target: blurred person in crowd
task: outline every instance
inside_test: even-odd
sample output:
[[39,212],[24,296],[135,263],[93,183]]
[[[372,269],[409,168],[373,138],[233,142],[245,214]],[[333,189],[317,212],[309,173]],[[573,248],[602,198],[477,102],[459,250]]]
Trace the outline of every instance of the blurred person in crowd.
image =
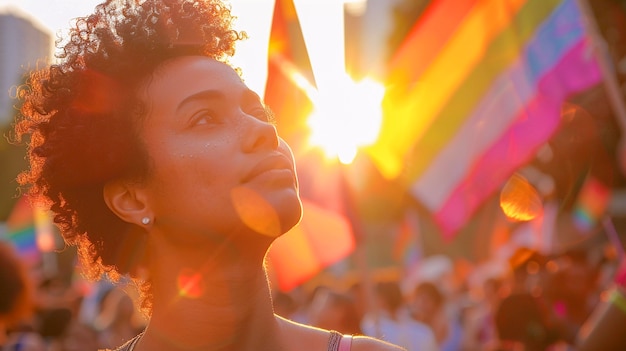
[[439,288],[433,282],[421,282],[416,286],[411,303],[411,310],[413,318],[429,326],[432,330],[439,344],[447,337],[448,329],[448,325],[443,311],[444,301],[444,297]]
[[351,283],[348,288],[347,293],[355,302],[356,310],[359,320],[363,319],[369,308],[368,298],[364,289],[364,284],[357,280]]
[[99,335],[97,331],[84,323],[76,322],[69,325],[65,333],[59,350],[66,351],[82,351],[99,350]]
[[565,332],[569,335],[568,340],[573,340],[579,329],[588,318],[598,302],[598,281],[600,273],[600,266],[593,264],[589,260],[587,252],[583,249],[573,249],[567,251],[559,257],[554,260],[558,262],[558,269],[552,276],[550,280],[550,289],[548,298],[555,313],[563,322],[566,329]]
[[[472,266],[467,260],[455,259],[443,254],[429,256],[422,260],[416,269],[412,270],[408,276],[403,277],[401,285],[404,293],[409,300],[409,305],[412,313],[414,313],[416,287],[425,282],[432,283],[437,291],[437,295],[441,297],[441,304],[438,308],[439,323],[433,330],[438,340],[439,347],[443,350],[457,350],[461,342],[462,332],[461,318],[466,305],[467,287],[464,277]],[[420,299],[418,304],[428,300],[432,302],[432,298]]]
[[502,280],[498,277],[492,277],[485,279],[482,285],[482,294],[480,302],[469,311],[465,320],[464,326],[463,349],[467,351],[478,350],[492,351],[497,349],[498,341],[494,317],[498,306],[502,298]]
[[33,321],[35,305],[33,283],[26,268],[11,245],[5,241],[0,241],[0,348],[4,351],[14,350],[31,351],[45,351],[45,344],[43,338],[34,330]]
[[52,351],[60,348],[65,334],[69,326],[73,321],[75,311],[77,307],[80,297],[68,282],[56,275],[44,278],[37,289],[37,332],[46,340],[47,348]]
[[444,313],[447,317],[449,325],[449,331],[448,336],[441,347],[442,351],[455,351],[461,348],[464,336],[464,325],[467,312],[471,302],[469,296],[469,283],[467,279],[471,271],[475,269],[474,264],[467,260],[462,258],[458,258],[453,261],[454,267],[452,281],[448,290],[441,291],[444,296]]
[[310,306],[310,320],[311,324],[317,327],[330,330],[336,330],[344,334],[357,335],[363,335],[360,326],[360,321],[355,302],[351,297],[346,294],[335,292],[328,288],[316,290],[315,296],[314,296]]
[[272,300],[275,313],[286,318],[294,320],[293,316],[298,312],[298,306],[294,298],[290,294],[277,290],[279,291],[273,291],[272,296]]
[[[626,262],[623,258],[618,261],[613,274],[611,280],[602,285],[602,298],[590,316],[580,329],[575,341],[575,350],[582,351],[605,350],[622,350],[626,349],[626,307],[626,266]],[[600,264],[606,264],[608,261],[604,261]]]
[[437,342],[431,328],[427,325],[411,318],[407,309],[403,295],[398,282],[393,281],[377,282],[375,289],[376,301],[377,305],[374,310],[366,314],[362,320],[361,324],[363,332],[367,335],[379,337],[390,342],[401,346],[405,348],[409,351],[433,351],[438,350]]
[[217,0],[109,0],[97,6],[93,14],[75,20],[68,37],[58,41],[58,63],[32,73],[17,93],[22,105],[15,124],[15,141],[28,140],[30,168],[17,179],[37,201],[50,208],[66,242],[77,247],[85,272],[96,279],[107,273],[112,277],[129,274],[145,292],[144,307],[150,318],[147,328],[120,349],[140,351],[221,349],[254,350],[335,350],[339,347],[360,350],[397,350],[395,346],[373,338],[352,336],[295,323],[274,314],[264,263],[265,255],[272,242],[299,222],[302,212],[293,155],[287,144],[278,135],[272,117],[257,94],[251,91],[228,62],[236,42],[246,35],[233,29],[230,5]]
[[288,292],[283,292],[278,289],[272,291],[273,296],[272,300],[274,305],[275,313],[281,316],[301,324],[310,324],[309,308],[312,298],[312,292],[302,286],[298,286]]
[[519,248],[509,260],[511,273],[510,288],[510,293],[502,299],[496,310],[494,319],[499,340],[499,350],[517,350],[534,351],[545,350],[562,339],[560,329],[556,319],[540,288],[543,267],[546,262],[546,258],[537,252],[526,248]]
[[[72,317],[68,326],[66,327],[60,342],[60,350],[67,351],[94,350],[99,349],[99,334],[93,324],[98,319],[95,313],[91,316],[87,317],[84,315],[87,304],[86,301],[95,294],[99,293],[95,283],[93,287],[80,279],[77,280],[73,282],[72,288],[75,292],[74,295],[75,297],[70,306]],[[109,285],[108,281],[104,279],[98,282],[99,286]]]
[[98,333],[98,343],[101,348],[113,348],[131,339],[141,331],[144,326],[140,324],[140,318],[137,317],[137,310],[131,297],[120,287],[114,287],[105,294],[101,302],[101,308],[100,313],[96,318],[94,324]]

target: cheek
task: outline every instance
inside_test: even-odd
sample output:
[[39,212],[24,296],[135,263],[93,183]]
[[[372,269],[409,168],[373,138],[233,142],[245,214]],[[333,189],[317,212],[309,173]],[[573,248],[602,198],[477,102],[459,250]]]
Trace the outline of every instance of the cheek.
[[152,150],[153,160],[155,171],[155,176],[160,178],[169,183],[187,183],[198,186],[209,184],[212,182],[220,182],[232,178],[227,167],[228,157],[225,150],[220,150],[218,146],[212,143],[191,143],[184,140],[174,140],[168,143],[160,145]]
[[154,169],[151,179],[151,187],[154,204],[160,212],[165,211],[177,216],[192,216],[198,212],[206,214],[219,210],[226,210],[220,207],[228,207],[230,200],[229,194],[232,188],[235,176],[221,163],[225,161],[215,157],[215,153],[168,152],[153,157]]

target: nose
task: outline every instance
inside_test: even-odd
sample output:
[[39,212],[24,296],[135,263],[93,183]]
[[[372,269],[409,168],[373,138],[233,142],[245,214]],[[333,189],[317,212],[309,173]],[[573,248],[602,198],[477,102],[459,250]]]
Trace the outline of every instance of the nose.
[[261,120],[253,116],[245,115],[244,120],[244,130],[243,137],[244,139],[242,145],[244,152],[254,152],[260,149],[277,149],[279,146],[279,139],[276,128],[274,125],[266,121]]

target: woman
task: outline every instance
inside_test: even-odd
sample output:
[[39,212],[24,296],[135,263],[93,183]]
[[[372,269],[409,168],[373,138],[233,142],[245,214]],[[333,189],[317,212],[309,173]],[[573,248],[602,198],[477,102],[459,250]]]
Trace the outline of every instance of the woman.
[[109,0],[97,7],[93,15],[78,19],[59,55],[62,62],[33,74],[18,95],[24,101],[16,128],[18,139],[30,133],[30,170],[19,176],[21,184],[31,184],[31,193],[48,202],[67,243],[77,245],[82,259],[92,276],[128,274],[142,285],[151,319],[145,331],[125,345],[122,350],[335,350],[340,340],[342,349],[363,350],[399,350],[394,346],[366,337],[343,338],[334,333],[301,325],[274,315],[263,263],[265,254],[274,239],[299,223],[301,210],[293,157],[289,147],[278,137],[269,113],[257,95],[249,90],[226,60],[233,54],[235,42],[246,35],[233,30],[229,7],[217,0],[202,1],[168,0]]

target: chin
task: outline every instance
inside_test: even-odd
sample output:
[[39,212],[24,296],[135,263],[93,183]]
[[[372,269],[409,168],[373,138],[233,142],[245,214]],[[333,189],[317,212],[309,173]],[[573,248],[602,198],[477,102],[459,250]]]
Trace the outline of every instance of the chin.
[[281,235],[286,233],[297,225],[298,225],[302,218],[303,213],[302,208],[302,202],[298,199],[297,203],[291,204],[287,206],[283,206],[280,212],[280,219]]

